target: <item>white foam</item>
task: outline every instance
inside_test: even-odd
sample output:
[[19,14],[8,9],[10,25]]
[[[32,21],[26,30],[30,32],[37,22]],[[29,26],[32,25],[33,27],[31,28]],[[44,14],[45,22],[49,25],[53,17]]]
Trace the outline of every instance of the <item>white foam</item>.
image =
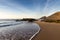
[[34,38],[40,31],[40,28],[37,24],[37,26],[39,29],[29,40],[33,40],[31,39]]

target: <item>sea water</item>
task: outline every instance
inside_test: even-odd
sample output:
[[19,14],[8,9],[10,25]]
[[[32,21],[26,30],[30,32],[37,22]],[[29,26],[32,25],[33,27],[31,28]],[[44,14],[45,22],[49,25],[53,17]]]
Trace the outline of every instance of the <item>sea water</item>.
[[0,21],[0,40],[29,40],[39,29],[38,25],[35,23],[33,23],[25,21],[18,21],[20,22],[12,21]]

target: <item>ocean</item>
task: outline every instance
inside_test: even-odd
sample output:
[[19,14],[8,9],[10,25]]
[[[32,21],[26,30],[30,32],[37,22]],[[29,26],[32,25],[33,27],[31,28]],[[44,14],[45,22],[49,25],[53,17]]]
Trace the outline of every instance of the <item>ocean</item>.
[[39,26],[35,23],[24,21],[18,21],[20,22],[13,21],[9,21],[11,20],[7,21],[6,20],[4,21],[5,20],[0,20],[0,40],[31,40],[34,35],[35,34],[40,30]]

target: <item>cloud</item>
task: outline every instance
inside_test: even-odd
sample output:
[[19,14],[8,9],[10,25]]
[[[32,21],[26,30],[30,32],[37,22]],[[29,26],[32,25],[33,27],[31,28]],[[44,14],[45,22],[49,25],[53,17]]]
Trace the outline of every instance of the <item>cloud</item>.
[[52,0],[47,0],[46,4],[43,10],[43,14],[44,13],[48,11],[49,2]]
[[32,11],[20,4],[19,5],[15,3],[12,3],[6,0],[2,1],[0,0],[2,3],[0,4],[4,3],[6,5],[2,5],[0,9],[0,18],[26,18],[24,17],[30,18],[28,17],[33,18],[37,18],[37,15],[36,14],[40,12],[38,12]]

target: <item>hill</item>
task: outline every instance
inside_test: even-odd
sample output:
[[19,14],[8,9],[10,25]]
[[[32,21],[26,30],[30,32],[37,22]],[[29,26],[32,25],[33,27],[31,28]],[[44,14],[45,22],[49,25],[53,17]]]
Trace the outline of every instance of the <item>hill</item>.
[[57,12],[47,17],[47,19],[52,20],[60,20],[60,12]]

